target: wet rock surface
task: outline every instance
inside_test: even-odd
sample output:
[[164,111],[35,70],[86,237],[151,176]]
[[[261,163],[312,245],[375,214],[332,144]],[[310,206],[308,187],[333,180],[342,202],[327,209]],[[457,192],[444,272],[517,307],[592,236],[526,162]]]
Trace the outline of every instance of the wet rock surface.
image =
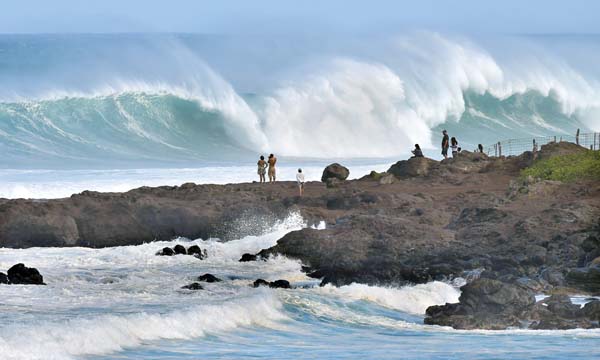
[[[327,178],[334,183],[329,189],[324,182],[306,182],[304,197],[298,197],[296,183],[208,185],[185,184],[179,187],[138,188],[122,194],[87,192],[56,200],[0,200],[0,247],[79,246],[97,247],[130,245],[178,237],[228,240],[265,233],[270,225],[294,212],[299,212],[309,225],[326,222],[326,230],[307,228],[284,235],[276,245],[257,254],[244,254],[241,260],[251,261],[277,254],[301,260],[308,274],[327,283],[342,285],[357,282],[371,284],[398,285],[464,277],[471,279],[469,274],[480,273],[481,278],[500,282],[499,294],[568,293],[599,294],[598,269],[600,265],[600,182],[551,183],[519,178],[520,171],[538,158],[581,149],[561,144],[542,147],[538,155],[528,152],[516,157],[489,158],[482,154],[463,152],[455,158],[439,162],[425,158],[404,160],[395,164],[385,173],[373,173],[357,181],[340,180],[335,174]],[[486,291],[495,287],[489,284],[465,298],[470,305],[450,306],[431,319],[461,319],[463,327],[498,328],[535,323],[537,328],[562,325],[554,317],[570,320],[583,319],[580,326],[594,326],[594,320],[586,313],[573,319],[565,317],[570,307],[563,303],[543,304],[528,305],[522,314],[510,303],[496,305],[508,312],[504,320],[496,316],[480,320],[473,315],[493,312],[462,312],[493,307]],[[193,246],[185,250],[187,254],[202,257],[206,252]],[[164,248],[161,255],[175,255],[175,249]]]
[[221,282],[222,280],[215,276],[211,274],[207,273],[207,274],[202,275],[197,278],[198,281],[206,282],[211,283],[217,282]]
[[257,255],[246,253],[242,255],[242,256],[239,260],[239,262],[246,262],[257,261],[258,258]]
[[289,281],[285,280],[282,279],[271,282],[267,281],[263,279],[257,279],[253,284],[253,288],[257,288],[261,286],[266,286],[272,288],[279,288],[290,289],[291,287]]
[[197,283],[199,282],[195,282],[188,285],[183,286],[182,289],[191,290],[195,291],[198,290],[202,290],[204,289],[201,284]]
[[6,277],[0,275],[0,283],[8,284],[12,284],[35,285],[46,285],[43,281],[43,277],[36,268],[30,268],[21,263],[15,265],[8,269]]

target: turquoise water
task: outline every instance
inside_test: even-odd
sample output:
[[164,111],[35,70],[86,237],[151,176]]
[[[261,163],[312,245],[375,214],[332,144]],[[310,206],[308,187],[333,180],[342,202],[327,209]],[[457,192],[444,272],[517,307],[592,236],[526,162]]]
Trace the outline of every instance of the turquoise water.
[[508,138],[574,134],[577,128],[585,131],[600,131],[600,79],[597,68],[580,54],[596,58],[600,51],[599,37],[526,37],[466,38],[431,32],[396,34],[377,39],[364,38],[328,40],[300,39],[296,42],[277,38],[194,35],[0,35],[0,153],[0,168],[39,169],[96,169],[170,167],[191,167],[201,165],[254,161],[259,154],[275,153],[281,156],[318,159],[397,158],[409,156],[414,143],[436,155],[441,129],[447,128],[466,149]]

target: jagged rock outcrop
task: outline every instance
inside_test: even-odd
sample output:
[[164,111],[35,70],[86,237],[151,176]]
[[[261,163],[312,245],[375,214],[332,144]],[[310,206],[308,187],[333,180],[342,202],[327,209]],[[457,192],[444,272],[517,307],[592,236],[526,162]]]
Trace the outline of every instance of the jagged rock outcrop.
[[13,266],[7,271],[7,275],[8,283],[13,284],[38,285],[46,285],[43,281],[43,277],[37,269],[26,267],[24,264],[20,263]]
[[528,289],[496,280],[481,278],[461,287],[460,303],[431,306],[426,311],[425,324],[449,326],[459,329],[486,329],[497,330],[509,327],[519,327],[523,312],[532,307],[535,303],[534,293]]

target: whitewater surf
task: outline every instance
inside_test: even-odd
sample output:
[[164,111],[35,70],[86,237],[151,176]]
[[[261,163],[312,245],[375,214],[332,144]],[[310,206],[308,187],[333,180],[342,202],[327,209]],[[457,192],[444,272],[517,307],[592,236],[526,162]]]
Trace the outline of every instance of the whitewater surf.
[[[337,288],[332,286],[318,287],[318,280],[306,277],[299,262],[282,257],[272,258],[265,262],[239,263],[238,259],[244,252],[255,252],[272,245],[287,232],[307,226],[299,214],[291,214],[285,220],[276,224],[263,235],[248,237],[224,243],[215,239],[191,241],[184,239],[133,246],[101,249],[65,248],[0,249],[0,269],[16,262],[24,262],[42,271],[48,285],[43,287],[3,286],[3,300],[0,304],[4,326],[0,329],[0,350],[4,359],[71,359],[84,357],[90,359],[129,358],[222,358],[223,354],[233,357],[250,355],[267,358],[346,357],[349,351],[355,356],[387,356],[391,350],[417,357],[426,349],[427,357],[444,358],[450,353],[456,355],[473,346],[476,351],[493,351],[495,357],[518,357],[523,350],[510,344],[528,341],[529,354],[542,354],[550,342],[556,347],[556,355],[562,353],[576,356],[584,348],[593,349],[600,333],[596,331],[547,331],[465,332],[422,325],[424,311],[430,305],[456,302],[460,293],[456,285],[440,282],[404,287],[378,287],[354,284]],[[159,248],[176,244],[199,245],[207,250],[208,257],[202,261],[190,256],[161,257],[154,254]],[[255,278],[288,279],[296,289],[288,290],[250,287]],[[196,292],[180,288],[204,273],[211,273],[224,281],[204,284],[204,290]]]

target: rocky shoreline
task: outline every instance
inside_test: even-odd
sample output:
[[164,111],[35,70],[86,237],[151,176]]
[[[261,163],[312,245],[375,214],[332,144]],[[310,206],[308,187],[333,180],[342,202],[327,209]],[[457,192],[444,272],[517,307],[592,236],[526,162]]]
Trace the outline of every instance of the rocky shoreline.
[[[305,196],[298,198],[295,183],[208,185],[185,184],[179,187],[140,188],[124,193],[85,192],[58,200],[0,200],[0,246],[17,248],[39,246],[77,246],[98,247],[130,245],[176,237],[201,238],[217,237],[226,240],[264,232],[269,224],[297,211],[311,224],[324,220],[327,224],[325,231],[307,228],[287,234],[273,247],[259,252],[258,257],[282,254],[302,261],[308,274],[327,283],[342,285],[356,282],[381,285],[419,283],[463,277],[468,279],[459,303],[428,308],[426,323],[464,328],[499,329],[510,327],[547,328],[598,327],[598,303],[594,301],[578,310],[565,300],[565,294],[600,295],[600,183],[591,181],[566,183],[519,178],[520,171],[534,162],[534,154],[527,152],[518,157],[489,158],[483,154],[464,152],[457,158],[438,162],[424,157],[397,162],[385,174],[372,173],[359,180],[345,181],[340,179],[306,183]],[[536,156],[542,158],[584,150],[568,142],[545,145]],[[535,293],[555,294],[544,303],[535,303]]]

